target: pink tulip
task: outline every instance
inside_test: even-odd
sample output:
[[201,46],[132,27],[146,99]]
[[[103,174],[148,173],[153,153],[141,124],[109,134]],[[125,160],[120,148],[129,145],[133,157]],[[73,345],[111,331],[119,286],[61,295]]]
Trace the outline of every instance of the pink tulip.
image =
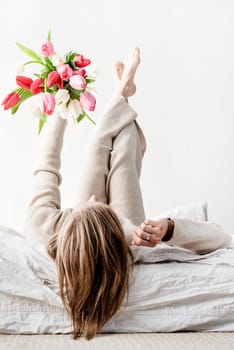
[[69,78],[73,75],[73,71],[71,67],[67,64],[63,64],[61,65],[57,68],[58,74],[59,74],[61,79],[64,80],[69,80]]
[[45,43],[41,46],[41,55],[45,57],[49,57],[53,55],[54,53],[54,49],[53,44],[49,41]]
[[86,70],[82,68],[77,68],[79,69],[74,70],[73,75],[78,75],[85,76],[86,74]]
[[83,90],[86,86],[86,82],[84,78],[82,77],[84,76],[78,75],[73,75],[70,79],[70,84],[72,88],[79,90]]
[[86,110],[93,111],[95,109],[96,101],[95,97],[90,93],[90,92],[86,91],[80,95],[80,102],[82,107]]
[[55,99],[54,95],[53,95],[49,93],[44,93],[42,97],[42,112],[48,114],[46,115],[50,115],[53,114],[55,107],[56,102]]

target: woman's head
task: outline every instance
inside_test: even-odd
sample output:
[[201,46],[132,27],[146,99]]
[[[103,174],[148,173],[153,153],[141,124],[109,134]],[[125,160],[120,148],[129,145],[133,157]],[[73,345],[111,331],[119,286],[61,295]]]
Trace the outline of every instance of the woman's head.
[[48,244],[48,252],[55,260],[57,266],[61,297],[73,323],[74,338],[79,337],[82,333],[86,334],[87,339],[91,339],[100,330],[107,320],[113,316],[119,308],[128,290],[129,274],[129,265],[132,261],[132,257],[131,252],[126,242],[122,228],[117,216],[109,206],[101,203],[92,202],[83,206],[78,212],[74,212],[71,218],[63,231],[57,236],[52,237]]

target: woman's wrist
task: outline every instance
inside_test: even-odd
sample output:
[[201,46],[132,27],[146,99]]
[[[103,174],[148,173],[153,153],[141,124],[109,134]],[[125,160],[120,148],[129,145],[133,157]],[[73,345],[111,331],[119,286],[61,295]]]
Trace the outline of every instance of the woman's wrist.
[[170,219],[172,218],[167,218],[168,224],[167,232],[166,233],[162,239],[161,241],[164,242],[168,242],[172,237],[174,232],[174,228],[175,224],[174,225],[174,220]]

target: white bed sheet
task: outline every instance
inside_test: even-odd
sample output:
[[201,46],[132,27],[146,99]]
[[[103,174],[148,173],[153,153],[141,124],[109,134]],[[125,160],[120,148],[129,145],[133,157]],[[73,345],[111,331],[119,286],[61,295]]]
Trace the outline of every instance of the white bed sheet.
[[[146,261],[158,261],[157,263],[139,264],[135,266],[131,281],[129,297],[127,303],[118,314],[104,326],[102,332],[158,332],[189,331],[234,331],[234,244],[229,248],[219,250],[210,254],[201,256],[187,250],[162,244],[153,249],[142,248],[142,255]],[[0,333],[16,334],[67,333],[71,331],[71,323],[63,308],[59,294],[55,266],[53,262],[47,255],[43,246],[34,247],[32,243],[25,241],[23,236],[13,230],[6,227],[0,226]]]

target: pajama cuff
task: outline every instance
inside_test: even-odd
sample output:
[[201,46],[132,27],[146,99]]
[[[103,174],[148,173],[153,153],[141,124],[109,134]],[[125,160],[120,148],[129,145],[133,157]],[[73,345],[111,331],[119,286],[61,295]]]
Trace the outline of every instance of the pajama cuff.
[[174,222],[171,218],[167,218],[168,222],[168,227],[167,231],[165,235],[162,239],[163,242],[168,242],[173,236],[174,230],[174,226],[175,226]]

